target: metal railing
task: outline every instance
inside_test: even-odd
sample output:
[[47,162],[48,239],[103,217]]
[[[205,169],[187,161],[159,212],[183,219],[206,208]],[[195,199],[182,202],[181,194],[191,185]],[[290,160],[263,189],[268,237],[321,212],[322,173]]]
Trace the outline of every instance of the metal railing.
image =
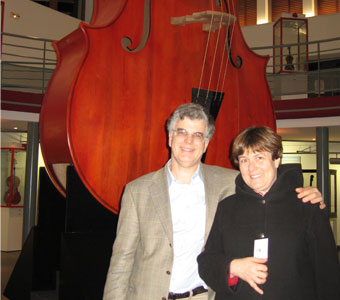
[[[276,46],[258,47],[250,48],[255,52],[262,55],[269,55],[270,57],[267,67],[267,79],[269,84],[273,99],[308,98],[326,96],[340,95],[340,37],[331,39],[300,43],[288,44]],[[300,48],[300,52],[291,53],[293,60],[289,65],[290,68],[287,68],[288,64],[286,60],[287,56],[287,50],[285,54],[283,50],[288,48],[296,50]]]
[[55,68],[57,62],[56,57],[56,53],[52,45],[52,40],[51,40],[8,33],[2,33],[2,56],[1,69],[2,73],[1,80],[3,89],[36,93],[44,93],[46,88]]
[[[252,48],[252,50],[261,55],[269,55],[270,57],[267,67],[267,78],[273,99],[306,98],[334,95],[340,95],[340,37],[336,38],[296,44],[289,44],[277,46],[269,46]],[[2,45],[2,88],[12,90],[39,93],[44,93],[50,79],[56,66],[56,54],[52,44],[52,40],[7,33],[2,33],[3,42]],[[295,59],[292,64],[297,71],[291,71],[287,72],[283,69],[286,65],[283,55],[283,50],[290,46],[292,50],[298,46],[301,48],[305,47],[308,51],[292,54]],[[274,72],[274,68],[278,69],[282,69],[282,72]],[[306,57],[300,60],[298,55]],[[280,54],[274,56],[274,52]]]

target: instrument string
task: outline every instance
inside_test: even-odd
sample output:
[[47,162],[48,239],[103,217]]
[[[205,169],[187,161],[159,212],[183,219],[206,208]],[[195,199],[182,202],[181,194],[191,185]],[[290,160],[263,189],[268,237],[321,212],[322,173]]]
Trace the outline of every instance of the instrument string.
[[[212,62],[210,75],[208,85],[208,91],[206,97],[206,101],[207,101],[210,91],[210,87],[214,70],[216,58],[218,46],[220,38],[221,28],[222,30],[223,12],[223,8],[221,4],[220,12],[221,12],[219,24],[219,27],[216,40],[214,53],[213,60]],[[217,82],[217,87],[216,92],[218,89],[218,84]],[[219,83],[219,79],[218,77],[218,81]],[[212,29],[211,27],[210,29]],[[221,66],[220,67],[221,69]],[[215,94],[216,96],[216,93]]]
[[[228,24],[226,32],[225,46],[225,51],[228,53],[229,53],[233,38],[235,26],[235,21],[232,25],[231,22],[231,17],[228,21]],[[223,91],[225,83],[227,78],[227,73],[229,64],[229,60],[230,58],[228,54],[227,56],[227,58],[223,78],[221,90]],[[234,0],[227,0],[229,8],[231,3],[233,10],[231,11],[235,12]],[[230,44],[227,43],[228,37],[229,26],[232,26],[230,42]],[[221,96],[219,97],[222,97],[222,93]]]
[[[205,51],[202,65],[201,72],[200,80],[197,94],[197,98],[198,100],[199,96],[203,79],[203,77],[205,65],[206,60],[207,56],[208,48],[210,39],[210,35],[211,31],[212,30],[208,30],[208,34]],[[212,25],[214,17],[214,9],[212,0],[210,0],[212,11],[212,15],[210,23],[210,29],[212,28]]]
[[[227,47],[227,41],[228,33],[228,29],[231,23],[231,18],[228,18],[228,22],[226,25],[226,32],[225,37],[222,54],[221,60],[219,74],[218,76],[217,89],[216,89],[218,92],[220,83],[222,70],[224,69],[225,71],[223,76],[222,85],[220,89],[221,93],[220,91],[219,96],[218,93],[215,93],[214,101],[221,101],[223,96],[223,89],[227,71],[229,59],[228,55],[227,54],[227,59],[225,65],[224,64],[225,55]],[[229,14],[228,5],[224,0],[226,7],[225,9],[227,14]]]
[[[216,91],[214,97],[211,101],[221,101],[223,96],[223,91],[227,78],[227,74],[230,58],[228,54],[225,60],[225,54],[229,53],[231,45],[233,40],[235,24],[232,24],[233,17],[228,19],[226,26],[226,31],[223,48],[217,80]],[[209,97],[211,83],[216,62],[217,52],[221,34],[223,19],[223,2],[225,3],[225,10],[229,15],[230,11],[229,9],[232,5],[232,11],[235,12],[235,5],[233,0],[227,0],[221,2],[220,12],[221,12],[214,52],[211,67],[208,84],[206,97],[204,98],[206,103]],[[200,80],[197,95],[197,100],[200,94],[205,68],[205,63],[206,63],[209,44],[211,38],[211,34],[213,26],[213,22],[215,17],[215,9],[211,0],[211,8],[212,14],[206,43],[204,56],[202,65],[201,72]],[[230,42],[228,45],[228,34],[230,25],[231,27]],[[222,72],[224,68],[223,79],[222,79]],[[218,91],[222,91],[219,94]]]

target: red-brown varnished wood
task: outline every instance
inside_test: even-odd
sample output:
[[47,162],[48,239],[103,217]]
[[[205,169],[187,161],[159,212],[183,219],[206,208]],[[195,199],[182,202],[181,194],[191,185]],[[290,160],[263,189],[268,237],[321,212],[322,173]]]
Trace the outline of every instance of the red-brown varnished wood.
[[[205,162],[209,164],[232,167],[229,157],[230,144],[232,140],[238,132],[247,127],[255,125],[257,126],[266,125],[276,130],[276,125],[275,116],[271,94],[266,77],[266,68],[269,57],[260,56],[253,52],[248,46],[244,39],[239,22],[235,22],[231,27],[231,49],[233,60],[236,61],[236,56],[242,57],[242,67],[237,69],[228,64],[225,86],[224,90],[226,94],[217,119],[215,124],[216,128],[216,133],[210,143]],[[238,1],[231,1],[229,6],[231,14],[237,15],[237,9]]]
[[[81,24],[79,28],[65,37],[61,40],[53,43],[57,56],[57,65],[44,96],[43,104],[41,109],[39,127],[40,141],[42,153],[47,171],[52,181],[61,194],[66,196],[66,165],[73,164],[68,143],[67,128],[67,117],[68,107],[72,94],[73,85],[76,80],[79,71],[88,51],[88,39],[84,30],[85,24]],[[112,16],[119,15],[126,0],[118,1],[102,0],[95,5],[91,23],[95,24],[99,26],[112,20]],[[106,5],[108,10],[104,9]],[[108,4],[111,4],[109,8]]]
[[[47,122],[48,110],[58,109],[52,104],[46,104],[41,132],[48,131],[51,126],[58,129],[60,136],[56,133],[52,139],[46,141],[43,152],[45,160],[49,163],[72,162],[84,184],[95,197],[106,207],[116,213],[119,211],[119,202],[121,194],[126,183],[142,175],[160,168],[168,160],[167,137],[165,127],[165,121],[179,104],[192,102],[192,88],[198,88],[209,33],[202,31],[202,23],[180,26],[170,25],[170,18],[193,14],[197,12],[211,10],[220,10],[215,0],[151,1],[150,18],[150,33],[145,46],[141,51],[130,52],[123,49],[121,42],[124,37],[129,37],[132,42],[131,49],[137,47],[142,37],[144,10],[144,1],[136,0],[123,1],[107,0],[97,0],[95,4],[94,14],[90,25],[81,24],[80,28],[68,37],[78,39],[67,48],[64,39],[56,44],[59,54],[58,60],[64,60],[59,65],[53,77],[44,101],[61,101],[63,117],[55,116]],[[237,55],[241,56],[243,61],[241,69],[236,69],[228,62],[225,83],[219,76],[224,74],[225,68],[222,58],[225,48],[226,27],[222,28],[220,35],[216,31],[210,35],[201,88],[226,93],[216,121],[216,133],[208,149],[206,162],[222,166],[229,166],[228,154],[230,142],[239,131],[247,126],[263,124],[275,128],[275,123],[270,93],[265,78],[265,68],[268,58],[260,57],[251,52],[243,39],[239,25],[236,23],[231,37],[233,58]],[[236,11],[232,2],[229,6],[232,14]],[[215,60],[215,45],[219,39]],[[52,178],[57,175],[50,171]],[[223,11],[227,10],[223,2]],[[63,87],[62,78],[66,81]],[[65,57],[69,54],[73,59]],[[60,149],[55,149],[56,143]]]
[[84,34],[80,28],[58,42],[54,42],[53,44],[57,54],[57,65],[46,91],[41,109],[39,126],[40,136],[40,141],[42,153],[47,171],[54,184],[65,197],[66,193],[66,183],[58,175],[55,167],[61,164],[72,164],[72,160],[69,150],[66,131],[67,127],[67,110],[72,84],[79,68],[79,64],[85,52],[85,45]]

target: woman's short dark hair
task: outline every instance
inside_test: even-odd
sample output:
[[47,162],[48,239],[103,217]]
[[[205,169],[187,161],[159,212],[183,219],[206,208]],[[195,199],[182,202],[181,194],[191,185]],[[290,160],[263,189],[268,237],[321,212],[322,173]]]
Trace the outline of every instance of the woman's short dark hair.
[[204,107],[198,104],[193,103],[181,104],[175,111],[174,111],[170,117],[167,122],[167,129],[169,134],[172,135],[175,129],[176,124],[178,120],[183,120],[184,118],[188,118],[192,120],[202,120],[206,123],[206,128],[205,139],[209,141],[212,137],[215,130],[214,119]]
[[257,127],[253,126],[242,130],[234,140],[231,155],[231,159],[237,167],[239,163],[238,157],[244,153],[248,149],[254,152],[267,151],[272,154],[272,159],[274,160],[282,157],[283,150],[281,137],[274,132],[271,128],[265,126]]

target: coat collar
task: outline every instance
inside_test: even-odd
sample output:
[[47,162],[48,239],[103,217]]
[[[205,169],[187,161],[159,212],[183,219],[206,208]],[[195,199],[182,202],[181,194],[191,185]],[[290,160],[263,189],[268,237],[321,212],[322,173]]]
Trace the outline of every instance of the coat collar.
[[241,174],[238,175],[236,179],[236,193],[246,195],[245,199],[249,200],[254,198],[259,199],[265,198],[270,201],[278,201],[280,198],[276,196],[272,197],[272,195],[277,195],[277,193],[281,193],[286,192],[290,190],[295,190],[295,188],[303,186],[303,180],[301,166],[300,164],[283,164],[278,167],[277,174],[277,178],[269,190],[264,196],[253,191],[244,181]]
[[157,211],[160,221],[163,226],[165,232],[168,237],[170,243],[173,244],[173,230],[171,214],[170,202],[168,185],[167,181],[166,166],[156,172],[155,173],[152,179],[153,183],[150,187],[150,191],[151,199]]
[[213,186],[214,182],[214,175],[211,171],[210,173],[209,170],[205,164],[201,164],[201,170],[203,178],[205,190],[206,212],[206,216],[205,237],[205,241],[207,240],[209,232],[213,222],[217,206],[218,201],[214,201],[214,197],[218,197],[218,196],[212,193],[211,188]]

